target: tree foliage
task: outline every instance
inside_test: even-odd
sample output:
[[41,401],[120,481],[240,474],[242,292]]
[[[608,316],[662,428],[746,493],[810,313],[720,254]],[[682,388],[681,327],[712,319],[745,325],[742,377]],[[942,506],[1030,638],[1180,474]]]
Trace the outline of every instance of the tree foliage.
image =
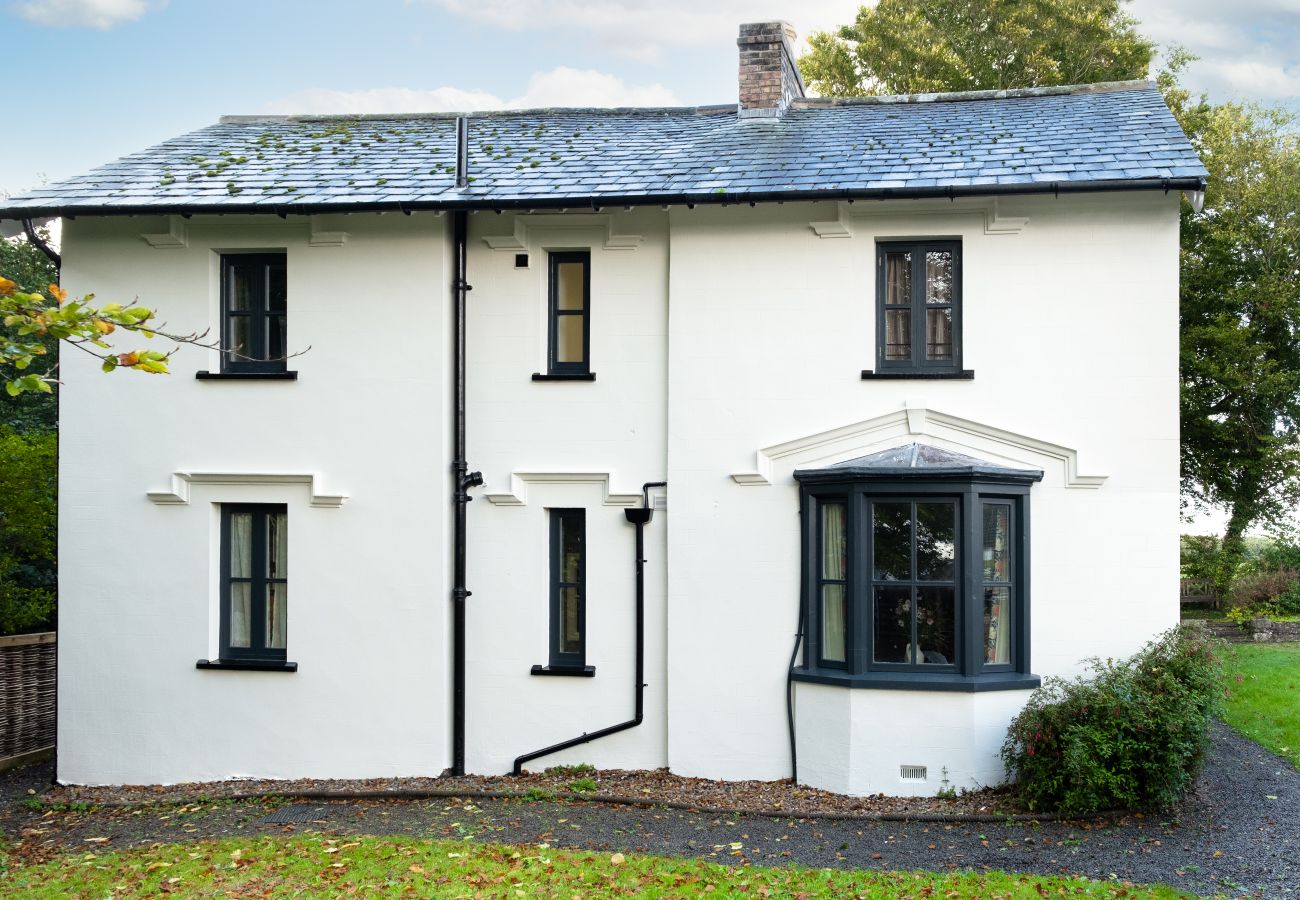
[[854,22],[834,31],[814,33],[808,39],[812,49],[799,60],[802,76],[812,89],[825,96],[852,96],[1020,88],[1145,78],[1156,46],[1137,31],[1137,21],[1126,12],[1126,0],[895,0],[881,0],[877,5],[860,7]]
[[[41,251],[24,238],[0,239],[0,273],[4,273],[15,282],[18,290],[37,291],[58,280],[58,272],[52,261]],[[0,391],[0,422],[19,432],[53,431],[57,424],[57,404],[53,396],[39,392],[26,392],[16,397]],[[32,367],[34,371],[44,375],[50,374],[58,363],[58,341],[48,336],[43,342],[46,352]]]
[[51,433],[18,434],[0,425],[0,635],[53,628],[55,611],[56,497],[57,464],[56,437]]
[[1251,525],[1282,526],[1300,499],[1300,154],[1295,117],[1285,111],[1238,103],[1211,105],[1175,89],[1165,94],[1211,173],[1201,214],[1183,204],[1180,313],[1182,493],[1194,503],[1224,507],[1229,512],[1218,588],[1222,595],[1244,552],[1243,535]]

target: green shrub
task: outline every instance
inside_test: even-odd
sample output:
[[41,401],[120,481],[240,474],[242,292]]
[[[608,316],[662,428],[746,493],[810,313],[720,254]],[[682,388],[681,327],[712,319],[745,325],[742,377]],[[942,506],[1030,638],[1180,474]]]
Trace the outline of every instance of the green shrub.
[[1233,582],[1230,594],[1232,605],[1244,609],[1260,609],[1271,605],[1281,596],[1296,588],[1300,577],[1300,570],[1289,568],[1280,568],[1241,575]]
[[580,763],[569,765],[559,765],[546,768],[542,774],[555,777],[564,777],[581,776],[593,774],[597,771],[593,765],[585,763]]
[[48,433],[19,434],[0,426],[0,635],[34,631],[52,627],[54,623],[56,587],[55,564],[56,540],[56,436]]
[[1214,536],[1196,535],[1180,535],[1180,557],[1181,577],[1192,579],[1216,579],[1224,562],[1222,557],[1219,538]]
[[1176,628],[1151,642],[1132,658],[1121,661],[1088,660],[1091,674],[1071,679],[1048,678],[1012,723],[1000,754],[1026,808],[1080,814],[1113,809],[1163,809],[1174,803],[1191,786],[1204,758],[1210,721],[1221,701],[1221,661],[1212,642]]
[[594,779],[588,778],[581,778],[570,782],[568,786],[570,791],[577,793],[592,793],[598,790],[598,784]]

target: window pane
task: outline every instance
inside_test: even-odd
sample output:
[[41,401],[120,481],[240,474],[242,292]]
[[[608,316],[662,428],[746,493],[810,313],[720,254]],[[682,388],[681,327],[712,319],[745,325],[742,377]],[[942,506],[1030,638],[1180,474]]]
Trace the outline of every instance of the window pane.
[[1010,563],[1010,504],[986,503],[983,507],[983,576],[986,581],[1010,581],[1011,574]]
[[282,312],[286,310],[287,292],[286,270],[284,264],[273,264],[268,267],[268,310],[275,312]]
[[911,252],[892,252],[886,254],[886,295],[885,302],[889,305],[910,305],[912,301],[911,294],[911,278],[912,256]]
[[920,664],[951,665],[956,663],[955,644],[955,587],[920,587],[917,591],[917,652],[915,662]]
[[265,627],[266,647],[270,649],[285,649],[286,643],[287,599],[288,585],[283,583],[268,583],[267,588],[266,619]]
[[251,319],[247,316],[230,316],[229,323],[228,349],[244,357],[257,357],[256,350],[251,344]]
[[583,522],[573,517],[566,516],[560,518],[559,524],[560,532],[560,583],[577,584],[581,576],[581,562]]
[[926,310],[926,359],[931,360],[953,360],[952,308],[931,308]]
[[286,318],[282,315],[274,315],[266,317],[267,339],[267,352],[264,358],[269,359],[280,359],[286,355]]
[[580,599],[578,588],[561,588],[560,593],[560,606],[559,613],[560,619],[559,652],[564,653],[581,653],[581,638],[579,612]]
[[873,578],[878,581],[911,580],[911,503],[874,503],[873,508],[873,535],[874,543]]
[[252,283],[249,269],[245,266],[232,265],[229,269],[227,288],[228,292],[227,305],[227,310],[244,311],[250,310],[253,306]]
[[578,262],[557,263],[556,270],[556,299],[557,309],[566,310],[581,310],[585,307],[584,288],[584,276],[585,264]]
[[229,643],[232,648],[250,648],[251,598],[251,587],[248,582],[230,584],[230,614]]
[[953,303],[953,276],[952,255],[951,251],[927,251],[926,256],[926,302],[930,304],[943,305]]
[[822,578],[842,581],[846,576],[846,549],[845,504],[840,502],[822,504]]
[[287,513],[279,513],[270,513],[266,516],[267,538],[267,575],[271,578],[287,578]]
[[838,584],[827,584],[822,586],[822,626],[821,657],[827,661],[845,662],[845,586]]
[[906,654],[911,640],[911,588],[905,587],[888,586],[874,588],[874,625],[873,658],[875,662],[896,663],[907,662]]
[[938,503],[918,503],[916,513],[916,529],[917,579],[927,581],[953,581],[955,577],[955,504],[948,502]]
[[568,314],[556,316],[556,340],[555,361],[559,363],[579,363],[584,361],[583,348],[583,324],[586,316],[579,314]]
[[1011,642],[1010,619],[1010,587],[986,587],[984,591],[984,634],[985,638],[984,661],[989,664],[1010,664],[1010,646]]
[[886,309],[885,314],[885,360],[909,360],[911,356],[911,309]]
[[233,578],[251,578],[252,526],[252,517],[250,513],[241,512],[230,514],[229,547],[230,568],[229,575]]

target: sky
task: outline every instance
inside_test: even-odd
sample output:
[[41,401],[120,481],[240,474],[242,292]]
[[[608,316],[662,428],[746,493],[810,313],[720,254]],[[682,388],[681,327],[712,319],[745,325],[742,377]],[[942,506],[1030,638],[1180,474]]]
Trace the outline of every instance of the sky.
[[[786,18],[802,36],[851,21],[859,5],[855,0],[466,0],[96,0],[0,0],[0,27],[10,59],[0,146],[0,194],[16,194],[47,181],[56,181],[217,120],[221,114],[402,112],[535,106],[686,105],[735,102],[737,24]],[[1178,42],[1201,56],[1184,81],[1216,100],[1253,99],[1300,108],[1300,0],[1133,0],[1129,8],[1158,43]]]

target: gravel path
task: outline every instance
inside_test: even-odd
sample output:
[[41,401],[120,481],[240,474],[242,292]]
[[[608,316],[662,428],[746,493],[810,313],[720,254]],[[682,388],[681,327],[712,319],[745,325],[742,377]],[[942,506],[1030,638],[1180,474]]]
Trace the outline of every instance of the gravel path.
[[[29,809],[22,801],[48,786],[49,766],[36,766],[0,775],[0,828],[16,854],[33,858],[68,850],[123,848],[162,841],[315,831],[337,834],[403,834],[607,850],[638,851],[760,865],[796,862],[812,866],[887,869],[991,868],[1045,874],[1073,873],[1141,882],[1163,882],[1194,893],[1300,898],[1300,771],[1222,726],[1215,726],[1210,763],[1195,792],[1166,817],[1131,816],[1093,823],[903,823],[709,815],[677,810],[515,800],[370,800],[295,804],[237,801],[90,811]],[[303,820],[289,825],[263,822],[271,814]]]

